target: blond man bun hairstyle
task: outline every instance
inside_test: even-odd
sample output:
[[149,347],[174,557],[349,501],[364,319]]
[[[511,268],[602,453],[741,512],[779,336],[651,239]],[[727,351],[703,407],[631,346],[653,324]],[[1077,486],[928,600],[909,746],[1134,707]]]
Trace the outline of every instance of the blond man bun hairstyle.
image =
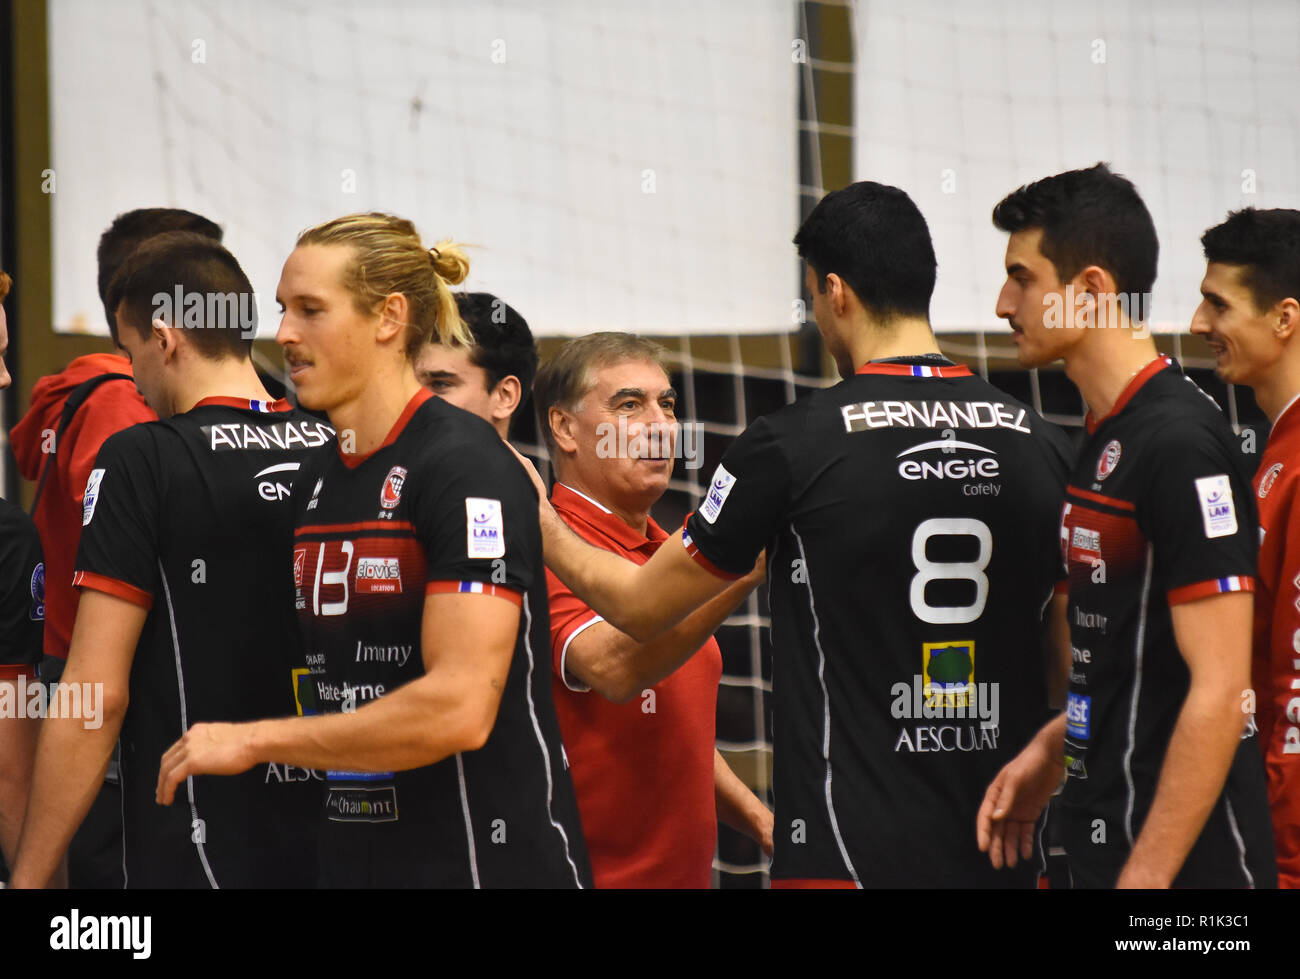
[[295,245],[347,245],[354,254],[344,273],[344,284],[353,297],[358,312],[371,315],[388,294],[403,293],[411,311],[403,349],[413,362],[424,344],[432,341],[454,347],[472,347],[473,337],[459,313],[451,287],[463,282],[469,273],[469,262],[460,245],[446,238],[431,248],[425,248],[412,222],[380,211],[342,216],[301,232]]

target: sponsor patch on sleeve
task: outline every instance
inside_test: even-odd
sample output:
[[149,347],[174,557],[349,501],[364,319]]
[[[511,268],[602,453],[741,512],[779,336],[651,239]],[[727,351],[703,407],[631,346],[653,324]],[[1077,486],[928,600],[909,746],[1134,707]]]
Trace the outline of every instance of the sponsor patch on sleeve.
[[1238,526],[1230,481],[1226,475],[1222,474],[1195,479],[1195,484],[1202,511],[1205,536],[1210,539],[1234,535],[1238,530]]
[[705,498],[699,508],[700,515],[707,522],[713,525],[736,482],[736,478],[719,464],[713,475]]
[[89,475],[85,491],[83,503],[83,527],[88,525],[92,521],[102,482],[106,469],[93,469]]
[[467,556],[471,558],[500,558],[505,556],[504,526],[501,501],[495,499],[467,497],[465,501],[467,518]]

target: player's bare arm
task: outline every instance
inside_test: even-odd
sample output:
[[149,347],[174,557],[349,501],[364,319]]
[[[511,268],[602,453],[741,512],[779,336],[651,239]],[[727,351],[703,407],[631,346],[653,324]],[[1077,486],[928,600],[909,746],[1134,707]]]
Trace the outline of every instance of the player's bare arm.
[[[1015,867],[1019,860],[1032,858],[1034,833],[1039,815],[1060,786],[1065,773],[1064,744],[1067,717],[1061,714],[1043,727],[1022,752],[1001,770],[990,785],[977,814],[977,841],[981,852],[988,852],[994,868]],[[1068,596],[1060,592],[1051,598],[1044,638],[1044,649],[1048,678],[1049,702],[1055,709],[1064,706],[1071,660],[1070,638],[1067,618]]]
[[767,856],[772,856],[774,820],[773,813],[768,808],[735,773],[720,752],[715,747],[714,758],[715,802],[718,820],[758,843]]
[[730,585],[676,625],[647,642],[639,642],[607,622],[599,622],[575,636],[566,652],[565,665],[567,671],[610,701],[622,704],[635,698],[642,689],[655,685],[673,673],[700,649],[735,609],[764,578],[764,562],[760,560],[754,571]]
[[85,717],[48,717],[42,722],[29,804],[11,882],[11,887],[45,887],[56,876],[69,843],[85,817],[102,785],[128,704],[130,670],[148,610],[121,598],[85,588],[80,598],[66,665],[61,681],[64,685],[102,684],[97,727],[87,725]]
[[309,768],[366,771],[405,770],[433,764],[457,753],[481,748],[492,732],[514,649],[520,616],[520,608],[504,596],[448,593],[426,596],[422,622],[423,676],[351,712],[233,724],[196,724],[164,754],[159,774],[157,796],[160,804],[171,805],[178,785],[194,774],[236,774],[264,761]]
[[1248,591],[1213,596],[1171,607],[1176,642],[1190,672],[1190,685],[1164,758],[1151,810],[1117,883],[1117,887],[1166,888],[1173,882],[1221,793],[1246,722],[1242,697],[1250,685],[1250,650],[1253,597]]
[[1064,745],[1067,716],[1062,714],[1045,725],[1015,758],[1001,769],[989,787],[977,813],[976,834],[980,852],[988,852],[994,868],[1015,867],[1020,859],[1029,859],[1033,853],[1033,841],[1037,820],[1065,777]]
[[1046,632],[1044,638],[1044,649],[1046,660],[1048,701],[1051,708],[1055,710],[1065,709],[1072,661],[1072,655],[1068,617],[1068,594],[1063,591],[1053,594],[1049,607]]
[[532,463],[511,447],[530,477],[539,496],[539,519],[547,565],[574,594],[611,624],[640,643],[655,637],[728,588],[728,581],[711,573],[692,560],[682,543],[680,530],[672,535],[647,563],[640,566],[584,541],[565,524],[549,502],[544,484]]
[[[0,719],[0,851],[11,865],[15,858],[30,786],[40,719],[35,717],[13,716]],[[0,679],[0,702],[18,703],[19,687],[17,681]]]

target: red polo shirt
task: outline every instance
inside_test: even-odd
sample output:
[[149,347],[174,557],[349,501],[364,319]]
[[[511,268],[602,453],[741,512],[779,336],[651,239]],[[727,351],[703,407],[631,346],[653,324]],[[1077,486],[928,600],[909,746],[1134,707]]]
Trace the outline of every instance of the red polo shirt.
[[[713,638],[672,675],[625,704],[613,704],[564,671],[565,656],[572,638],[603,619],[573,595],[548,569],[554,699],[597,887],[708,888],[716,842],[714,771],[716,697],[722,666],[720,649]],[[584,540],[643,565],[668,536],[651,517],[646,538],[600,504],[557,482],[550,500],[561,518]]]

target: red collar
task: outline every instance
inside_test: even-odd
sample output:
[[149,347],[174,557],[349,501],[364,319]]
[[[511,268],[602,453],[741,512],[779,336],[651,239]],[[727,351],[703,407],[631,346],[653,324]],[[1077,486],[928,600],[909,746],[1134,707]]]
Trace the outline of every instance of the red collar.
[[877,374],[920,377],[941,377],[948,378],[972,376],[969,367],[962,365],[917,365],[894,363],[868,363],[857,369],[856,374]]
[[194,408],[213,405],[218,405],[267,413],[287,412],[292,410],[292,406],[286,399],[282,398],[272,401],[265,401],[224,396],[210,396],[195,403]]
[[627,550],[635,550],[650,544],[658,545],[668,536],[652,517],[647,514],[647,526],[648,536],[644,536],[615,515],[590,498],[557,481],[552,487],[551,502],[556,509],[587,524]]
[[1145,383],[1162,370],[1173,365],[1173,360],[1166,355],[1160,354],[1140,370],[1127,384],[1114,404],[1106,415],[1100,419],[1095,419],[1091,411],[1087,413],[1085,421],[1088,434],[1092,435],[1101,424],[1120,413]]
[[435,396],[428,389],[421,387],[411,398],[382,443],[374,449],[364,455],[346,454],[342,451],[342,439],[336,440],[336,450],[342,462],[350,469],[355,469],[377,452],[393,444],[402,433],[414,414],[422,404]]

